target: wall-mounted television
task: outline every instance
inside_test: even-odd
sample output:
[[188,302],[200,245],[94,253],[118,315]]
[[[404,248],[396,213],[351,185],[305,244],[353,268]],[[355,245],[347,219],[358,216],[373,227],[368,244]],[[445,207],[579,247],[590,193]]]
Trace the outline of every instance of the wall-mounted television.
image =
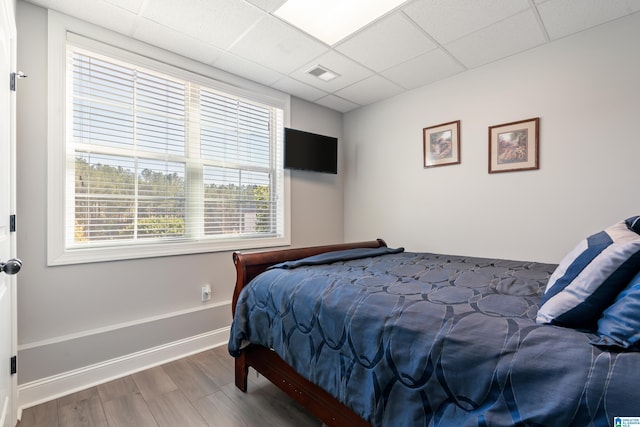
[[337,147],[338,139],[334,137],[326,136],[289,128],[285,128],[284,133],[284,167],[288,169],[295,169],[337,174]]

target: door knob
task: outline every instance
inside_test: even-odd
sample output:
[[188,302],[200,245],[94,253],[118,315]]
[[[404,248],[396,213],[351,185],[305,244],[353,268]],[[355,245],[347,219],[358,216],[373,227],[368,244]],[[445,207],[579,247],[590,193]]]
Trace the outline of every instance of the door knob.
[[6,263],[0,261],[0,272],[4,272],[9,275],[13,275],[18,273],[20,270],[22,266],[22,261],[18,259],[11,259],[6,262]]

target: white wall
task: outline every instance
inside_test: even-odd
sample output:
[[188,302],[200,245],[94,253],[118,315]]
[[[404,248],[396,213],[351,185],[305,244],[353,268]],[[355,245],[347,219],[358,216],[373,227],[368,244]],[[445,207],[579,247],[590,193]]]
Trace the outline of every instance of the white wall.
[[[338,137],[338,175],[295,170],[291,170],[291,176],[295,184],[291,191],[291,197],[294,202],[292,208],[292,245],[297,246],[304,246],[304,242],[314,242],[319,245],[341,242],[344,237],[344,216],[343,193],[335,190],[343,187],[344,173],[344,145],[342,137],[342,114],[332,110],[319,108],[314,104],[294,98],[291,115],[292,127],[298,129],[330,136]],[[339,114],[340,119],[335,118]]]
[[[82,369],[173,343],[200,337],[190,345],[224,343],[231,316],[230,300],[235,281],[235,273],[230,252],[51,267],[46,266],[47,173],[47,10],[25,2],[17,2],[18,67],[30,77],[21,82],[17,98],[17,183],[18,253],[24,264],[18,280],[18,308],[19,380],[23,405],[59,392],[58,384],[78,384],[92,377],[90,373],[74,381],[64,382]],[[292,175],[292,244],[302,246],[343,241],[343,197],[342,176],[327,176],[295,171]],[[291,126],[342,138],[342,114],[296,99],[292,99]],[[213,293],[213,300],[205,305],[200,302],[200,287],[211,282]]]
[[[419,251],[556,262],[583,237],[622,219],[640,213],[640,199],[637,187],[640,176],[640,142],[637,124],[640,118],[640,48],[640,14],[636,14],[535,49],[346,114],[343,122],[348,155],[345,194],[345,237],[347,241],[383,237],[391,245]],[[488,174],[488,126],[540,116],[540,170]],[[423,169],[422,128],[461,119],[461,164]]]

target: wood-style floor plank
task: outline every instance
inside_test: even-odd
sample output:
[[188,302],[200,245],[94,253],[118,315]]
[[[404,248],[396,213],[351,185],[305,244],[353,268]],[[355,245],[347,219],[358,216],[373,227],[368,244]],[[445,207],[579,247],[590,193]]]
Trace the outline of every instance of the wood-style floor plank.
[[227,384],[234,382],[234,362],[232,357],[227,352],[227,346],[221,346],[195,355],[189,358],[199,369],[220,388]]
[[271,426],[277,426],[282,424],[303,427],[316,427],[322,424],[313,418],[309,420],[308,415],[294,402],[283,392],[279,388],[269,386],[257,387],[250,392],[244,393],[236,388],[234,384],[227,384],[222,390],[231,399],[236,402],[246,411],[257,414],[262,423]]
[[96,386],[92,388],[61,398],[58,403],[58,420],[60,426],[108,427],[103,407]]
[[224,392],[220,391],[194,402],[194,406],[209,425],[215,425],[233,427],[248,427],[256,425],[262,425],[261,421],[255,413],[251,412],[246,412],[226,395]]
[[111,427],[159,427],[147,404],[141,394],[137,393],[125,395],[107,401],[103,403],[108,425]]
[[195,409],[180,390],[176,390],[171,392],[165,393],[157,396],[147,402],[157,422],[160,427],[191,426],[206,426],[206,422]]
[[206,375],[198,367],[195,363],[188,359],[181,359],[163,366],[164,370],[188,399],[190,401],[196,401],[219,390],[219,387]]
[[174,391],[178,389],[177,385],[173,381],[166,373],[162,366],[158,366],[144,371],[132,374],[132,377],[139,390],[147,402],[154,397],[166,393]]
[[268,381],[251,370],[248,393],[243,393],[234,386],[234,363],[225,346],[222,346],[71,394],[24,410],[18,427],[75,427],[79,426],[116,427],[200,427],[318,427],[322,424],[307,413],[284,393]]
[[53,400],[33,407],[23,411],[21,422],[19,424],[20,427],[27,426],[50,427],[59,427],[58,422],[58,407],[57,400]]
[[97,386],[99,394],[103,402],[107,402],[114,399],[133,394],[139,394],[139,391],[135,382],[131,376],[127,376]]

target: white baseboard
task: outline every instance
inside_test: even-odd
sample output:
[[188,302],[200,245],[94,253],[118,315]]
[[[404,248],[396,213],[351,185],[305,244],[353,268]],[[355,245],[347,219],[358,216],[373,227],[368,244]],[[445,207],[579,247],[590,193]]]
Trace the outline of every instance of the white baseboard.
[[18,390],[18,409],[19,414],[26,408],[58,398],[63,396],[140,371],[156,366],[218,346],[227,344],[230,332],[230,326],[219,329],[135,353],[130,354],[67,372],[19,385]]

